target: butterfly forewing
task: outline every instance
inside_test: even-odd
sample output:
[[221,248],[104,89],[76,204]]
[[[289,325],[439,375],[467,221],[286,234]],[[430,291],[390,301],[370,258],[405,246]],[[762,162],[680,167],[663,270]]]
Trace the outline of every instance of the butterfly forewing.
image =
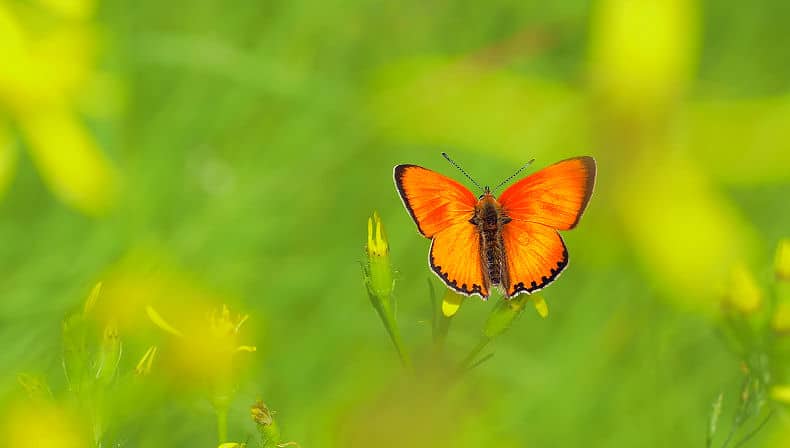
[[577,224],[591,196],[595,182],[596,164],[592,157],[585,156],[565,160],[545,168],[519,181],[505,190],[500,196],[498,200],[508,217],[512,219],[540,223],[559,230],[570,230]]
[[400,196],[422,235],[430,238],[440,231],[454,224],[469,221],[473,215],[476,199],[473,193],[459,183],[447,177],[427,169],[414,165],[399,165],[394,168],[394,180]]
[[467,295],[478,294],[484,297],[488,295],[488,289],[484,282],[479,247],[480,237],[475,226],[469,222],[474,215],[476,198],[469,190],[459,183],[442,175],[415,165],[397,165],[394,170],[394,180],[399,193],[406,207],[422,235],[432,239],[429,262],[431,268],[450,288]]

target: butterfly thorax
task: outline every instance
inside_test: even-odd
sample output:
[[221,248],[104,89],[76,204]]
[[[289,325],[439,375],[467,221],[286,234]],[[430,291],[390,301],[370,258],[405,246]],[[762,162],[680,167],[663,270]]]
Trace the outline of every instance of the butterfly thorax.
[[506,252],[502,235],[502,227],[511,221],[504,212],[500,204],[487,190],[477,202],[474,216],[469,222],[478,227],[481,262],[486,283],[490,285],[501,285],[507,290],[509,283],[507,272]]

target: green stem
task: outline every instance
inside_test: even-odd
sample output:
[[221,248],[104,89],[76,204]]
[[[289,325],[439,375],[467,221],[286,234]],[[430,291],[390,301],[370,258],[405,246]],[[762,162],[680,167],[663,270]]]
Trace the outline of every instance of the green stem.
[[388,333],[401,361],[402,365],[406,368],[411,368],[411,360],[403,344],[394,314],[390,308],[389,299],[385,300],[372,300],[377,311]]
[[227,416],[228,412],[226,407],[224,408],[217,408],[215,409],[217,421],[217,425],[218,443],[221,444],[227,441]]
[[439,352],[443,351],[448,333],[450,325],[452,318],[444,315],[440,308],[437,314],[437,321],[433,337],[435,346]]
[[487,345],[491,339],[484,336],[480,340],[477,344],[461,363],[460,368],[463,370],[469,367],[477,356]]

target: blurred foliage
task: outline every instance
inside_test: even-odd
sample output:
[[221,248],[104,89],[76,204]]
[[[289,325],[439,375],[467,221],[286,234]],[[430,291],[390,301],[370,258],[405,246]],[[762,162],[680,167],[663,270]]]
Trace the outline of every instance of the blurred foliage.
[[[788,283],[772,260],[787,260],[787,242],[774,258],[777,243],[790,235],[790,60],[787,56],[787,1],[614,0],[538,2],[251,2],[0,0],[0,339],[0,413],[6,446],[73,447],[96,441],[96,409],[111,409],[106,438],[137,447],[212,446],[226,410],[227,442],[255,444],[264,429],[252,408],[272,410],[280,442],[295,441],[302,447],[363,446],[703,446],[711,424],[711,406],[722,393],[718,431],[729,431],[746,383],[757,377],[764,405],[748,423],[755,426],[770,408],[775,412],[748,446],[788,445]],[[445,149],[478,179],[500,179],[534,156],[534,170],[568,156],[592,154],[600,165],[597,188],[580,227],[564,235],[572,261],[563,276],[542,294],[552,313],[544,320],[529,312],[484,348],[495,355],[454,382],[447,378],[445,364],[456,364],[477,345],[494,302],[448,300],[452,326],[437,312],[444,289],[426,268],[427,242],[417,235],[392,186],[391,169],[396,163],[415,163],[457,177],[440,156]],[[404,374],[360,280],[367,217],[375,208],[386,223],[399,329],[418,375]],[[87,387],[103,398],[80,399],[63,369],[103,365],[122,346],[114,374]],[[101,280],[101,294],[85,318],[84,297]],[[438,354],[430,340],[443,327],[446,349]],[[162,330],[148,309],[183,336]],[[256,346],[256,353],[229,353],[238,346]],[[771,344],[743,345],[743,334]],[[436,290],[432,309],[425,278]]]

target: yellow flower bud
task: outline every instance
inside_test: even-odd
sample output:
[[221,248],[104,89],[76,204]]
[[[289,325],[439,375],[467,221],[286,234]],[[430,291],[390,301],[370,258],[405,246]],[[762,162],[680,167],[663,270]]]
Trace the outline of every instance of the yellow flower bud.
[[367,263],[365,271],[366,275],[366,283],[371,294],[385,301],[391,295],[393,288],[393,278],[389,255],[389,246],[381,219],[377,212],[374,212],[372,216],[368,220],[368,235],[366,249],[367,259]]

